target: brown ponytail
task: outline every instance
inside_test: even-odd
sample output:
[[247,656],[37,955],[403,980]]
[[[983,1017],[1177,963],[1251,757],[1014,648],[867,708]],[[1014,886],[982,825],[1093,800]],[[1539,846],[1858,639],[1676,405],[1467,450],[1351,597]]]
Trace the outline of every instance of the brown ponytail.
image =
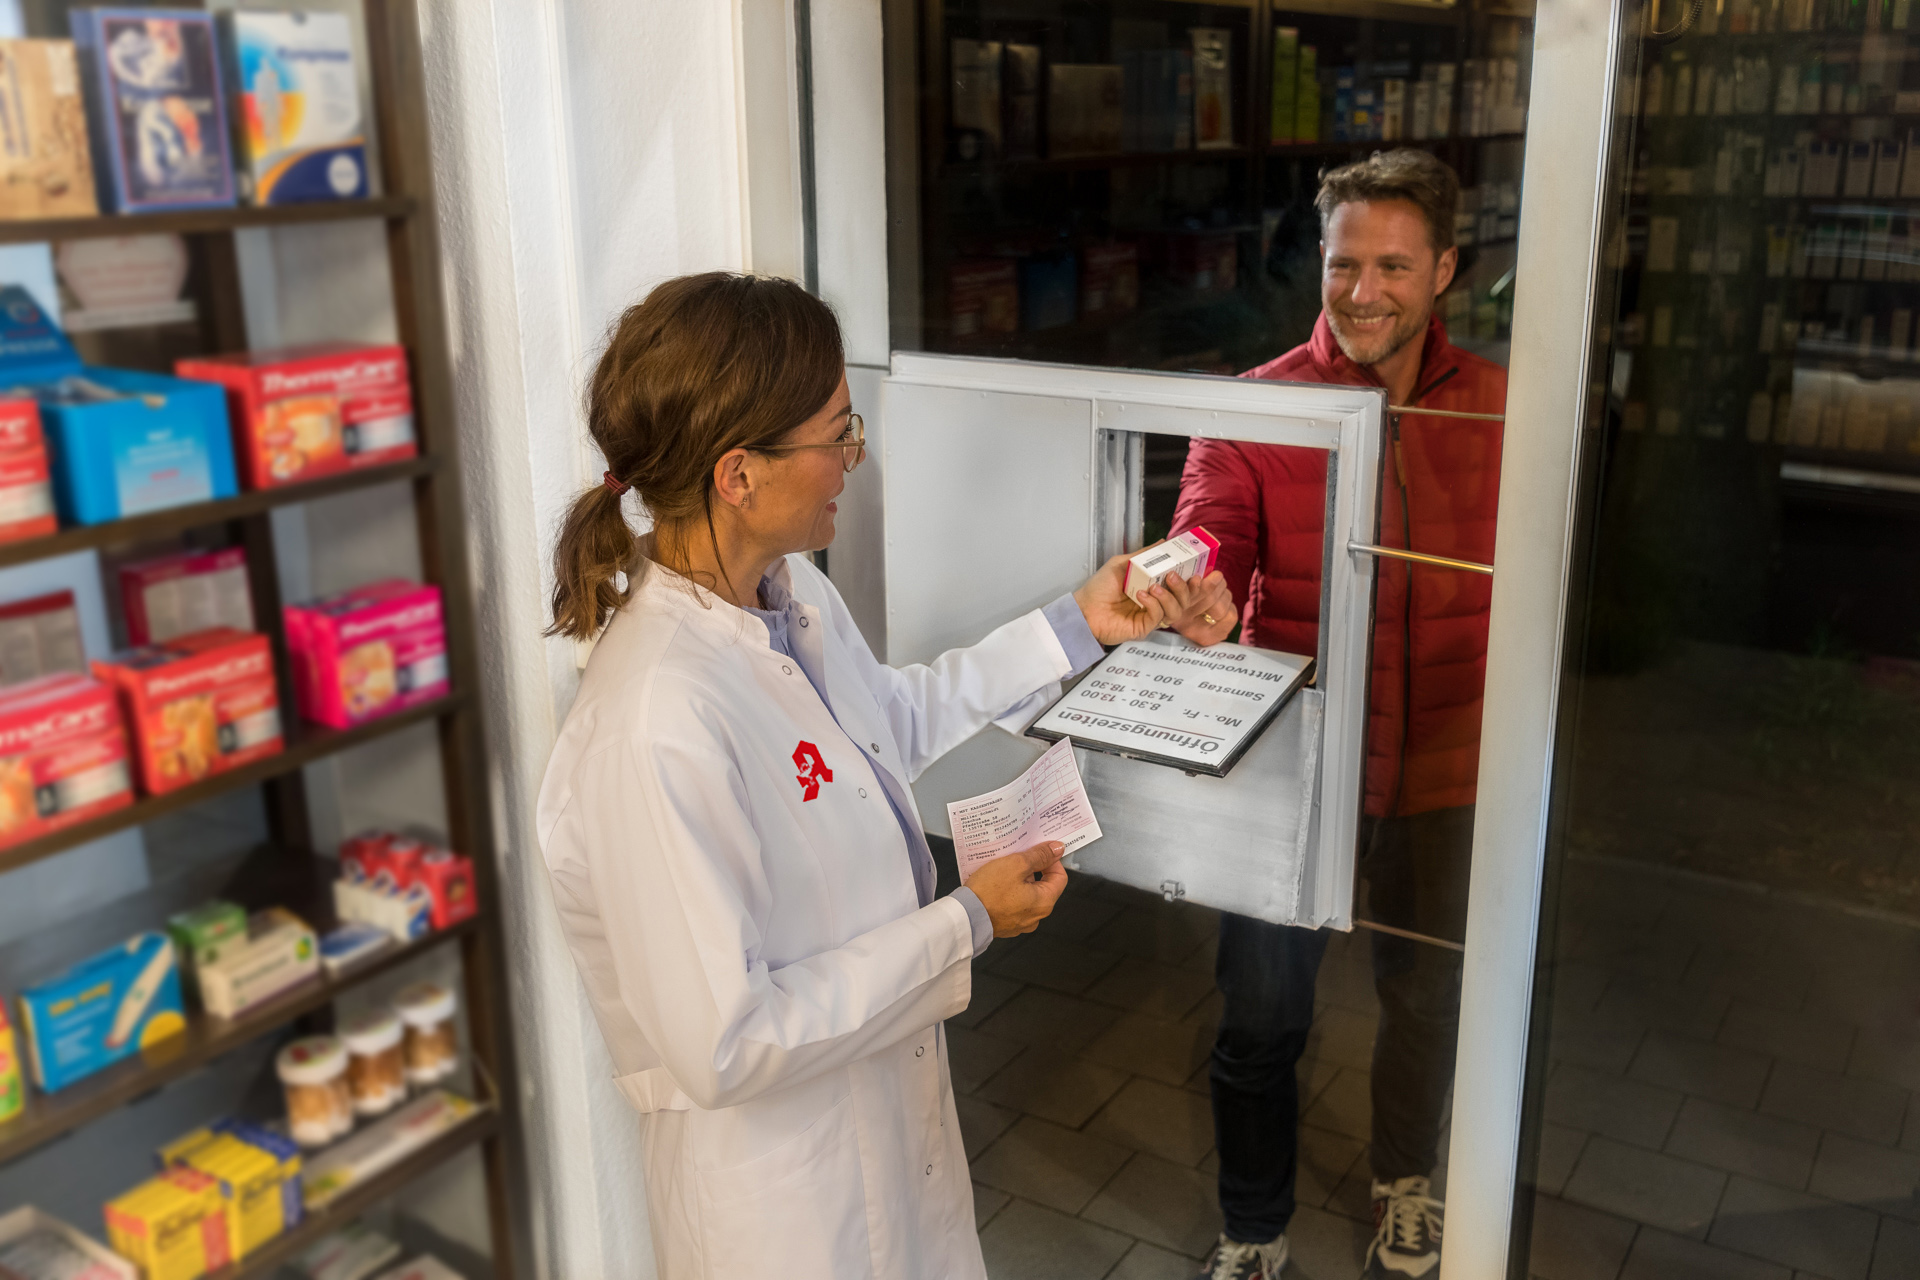
[[[735,448],[768,448],[822,409],[838,387],[845,362],[840,331],[832,310],[793,281],[721,271],[666,280],[619,318],[593,374],[587,396],[588,428],[615,479],[632,487],[653,524],[679,526],[702,515],[710,526],[714,466]],[[575,499],[563,522],[555,552],[551,634],[583,639],[594,636],[629,593],[615,583],[618,574],[639,572],[639,541],[622,514],[619,495],[608,485],[598,484]]]

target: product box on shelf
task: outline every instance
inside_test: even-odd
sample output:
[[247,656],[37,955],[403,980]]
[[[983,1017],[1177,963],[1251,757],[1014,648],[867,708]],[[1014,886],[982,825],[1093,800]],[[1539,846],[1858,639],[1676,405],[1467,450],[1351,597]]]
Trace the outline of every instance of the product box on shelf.
[[25,1108],[25,1088],[16,1039],[7,1015],[4,1001],[0,1001],[0,1124],[10,1120]]
[[0,219],[37,219],[91,216],[98,212],[88,137],[87,116],[73,42],[41,39],[0,39],[0,118],[6,122],[4,145],[0,147]]
[[223,949],[219,955],[198,966],[196,974],[201,1000],[208,1012],[228,1019],[318,974],[321,965],[316,934],[305,922],[284,908],[272,907],[253,915],[248,919],[246,936]]
[[74,597],[71,590],[61,590],[0,605],[0,685],[13,685],[59,673],[85,673],[86,667]]
[[1321,137],[1321,91],[1318,73],[1317,48],[1311,45],[1301,45],[1298,50],[1299,64],[1297,75],[1298,95],[1292,141],[1302,143],[1318,142]]
[[107,1203],[104,1214],[110,1245],[139,1268],[143,1280],[193,1280],[232,1262],[226,1207],[216,1179],[192,1169],[172,1167]]
[[53,494],[50,462],[37,405],[31,398],[0,398],[0,544],[53,533],[58,527]]
[[1115,154],[1121,150],[1124,130],[1124,77],[1121,65],[1052,63],[1048,66],[1049,86],[1047,105],[1048,153],[1051,158]]
[[1137,309],[1139,298],[1139,258],[1137,246],[1130,242],[1111,242],[1087,245],[1081,252],[1079,311],[1083,317],[1128,313]]
[[163,1171],[167,1168],[189,1168],[214,1179],[220,1193],[228,1235],[227,1248],[232,1259],[239,1262],[284,1232],[289,1225],[282,1163],[278,1157],[234,1135],[205,1128],[170,1146],[163,1154]]
[[284,608],[285,631],[293,663],[297,704],[304,717],[332,728],[345,728],[445,696],[450,688],[440,588],[397,578],[368,584],[336,596]]
[[1194,146],[1200,149],[1221,149],[1234,147],[1232,62],[1231,49],[1232,31],[1222,28],[1192,28],[1189,32],[1193,53]]
[[166,508],[231,496],[237,491],[231,440],[223,394],[218,387],[160,374],[83,365],[75,349],[24,288],[14,285],[0,288],[0,387],[12,387],[6,396],[36,401],[51,453],[55,500],[61,518],[71,523],[92,524]]
[[93,663],[94,675],[119,689],[134,744],[142,790],[155,796],[279,752],[284,747],[270,645],[264,636],[228,628],[214,628],[174,638],[167,643],[130,650]]
[[1238,239],[1236,232],[1224,230],[1166,232],[1149,238],[1147,242],[1165,279],[1176,288],[1199,292],[1231,292],[1237,287]]
[[1078,288],[1078,266],[1076,256],[1070,251],[1055,251],[1022,258],[1019,264],[1021,330],[1035,332],[1071,324],[1077,318]]
[[221,31],[236,100],[235,134],[240,188],[255,206],[365,197],[368,190],[360,91],[349,15],[316,11],[266,12],[239,10],[220,14]]
[[0,1215],[0,1276],[57,1277],[61,1280],[140,1280],[136,1266],[77,1229],[29,1204]]
[[990,334],[1017,333],[1019,326],[1019,298],[1018,275],[1014,260],[1006,258],[956,260],[949,269],[948,292],[950,337],[964,340]]
[[113,689],[86,676],[61,673],[0,690],[0,848],[20,843],[130,805],[134,798],[127,737]]
[[955,39],[950,41],[950,83],[949,106],[952,150],[955,160],[970,161],[998,157],[1002,116],[1001,94],[1002,44],[997,41]]
[[305,1179],[308,1212],[318,1211],[353,1187],[362,1184],[477,1114],[480,1108],[473,1101],[436,1088],[310,1159]]
[[106,211],[121,213],[232,206],[235,202],[229,135],[213,16],[203,11],[155,8],[74,8],[68,12],[87,96],[92,158],[100,203]]
[[[432,929],[444,929],[474,915],[478,908],[472,859],[410,837],[377,830],[362,833],[343,842],[341,849],[342,878],[336,885],[336,901],[341,917],[386,925],[395,920],[407,923],[391,930],[402,937],[415,936],[412,913],[424,901]],[[362,904],[362,896],[391,898],[389,905],[377,907]],[[407,897],[414,889],[423,892],[424,899]]]
[[1293,140],[1299,88],[1299,30],[1291,27],[1275,27],[1271,100],[1270,141],[1274,143],[1287,143]]
[[391,875],[365,876],[349,866],[333,886],[335,912],[343,920],[374,926],[404,942],[427,936],[432,930],[433,904],[430,894],[422,885],[402,886]]
[[229,547],[210,551],[186,551],[121,566],[118,575],[129,644],[136,647],[167,642],[185,634],[214,627],[229,627],[244,631],[253,631],[254,621],[245,549]]
[[1159,153],[1192,149],[1193,141],[1193,57],[1187,50],[1158,49],[1131,51],[1121,55],[1124,84],[1122,146],[1129,152]]
[[191,994],[197,990],[197,970],[202,966],[219,960],[222,954],[244,940],[247,932],[247,916],[245,910],[237,904],[220,900],[212,900],[197,907],[169,916],[167,931],[175,946],[184,984]]
[[224,1135],[237,1139],[269,1155],[276,1163],[282,1203],[281,1216],[285,1227],[297,1226],[304,1216],[304,1197],[302,1193],[303,1159],[300,1147],[286,1134],[237,1117],[227,1117],[189,1133],[161,1147],[155,1154],[156,1171],[161,1171],[181,1163],[201,1148]]
[[178,376],[223,386],[247,488],[263,489],[410,458],[417,454],[413,402],[405,351],[399,346],[332,345],[186,359],[175,365]]
[[185,1031],[186,1023],[172,944],[163,932],[146,932],[78,964],[63,973],[25,988],[20,994],[21,1024],[34,1081],[43,1091],[54,1092],[142,1050]]

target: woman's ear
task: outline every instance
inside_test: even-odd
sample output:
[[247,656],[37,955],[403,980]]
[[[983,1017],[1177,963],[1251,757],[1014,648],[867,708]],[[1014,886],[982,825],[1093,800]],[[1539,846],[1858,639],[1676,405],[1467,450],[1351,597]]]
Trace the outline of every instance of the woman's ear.
[[753,481],[747,467],[749,455],[745,449],[733,449],[724,454],[714,465],[714,486],[716,494],[722,502],[737,508],[745,508],[751,504]]

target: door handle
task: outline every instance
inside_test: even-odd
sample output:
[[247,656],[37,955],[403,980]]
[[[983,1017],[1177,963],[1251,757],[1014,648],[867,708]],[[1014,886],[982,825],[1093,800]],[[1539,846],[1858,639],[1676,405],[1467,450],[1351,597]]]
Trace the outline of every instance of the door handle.
[[1493,576],[1494,571],[1493,565],[1461,560],[1349,540],[1347,547],[1351,553],[1383,557]]

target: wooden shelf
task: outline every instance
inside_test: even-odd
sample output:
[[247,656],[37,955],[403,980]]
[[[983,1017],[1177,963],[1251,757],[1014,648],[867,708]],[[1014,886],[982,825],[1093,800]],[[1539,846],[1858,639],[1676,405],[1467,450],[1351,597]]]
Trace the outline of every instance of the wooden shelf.
[[241,207],[0,222],[0,243],[23,243],[164,233],[190,234],[360,219],[398,219],[413,215],[418,204],[410,197],[393,196],[362,200],[321,202],[265,207]]
[[1273,10],[1276,20],[1283,23],[1289,14],[1309,14],[1329,17],[1438,25],[1460,25],[1464,7],[1456,5],[1396,3],[1392,0],[1275,0]]
[[220,524],[279,508],[378,485],[421,478],[438,470],[439,460],[425,456],[390,465],[343,473],[299,484],[265,490],[247,491],[228,498],[170,508],[115,521],[62,529],[51,535],[0,545],[0,569],[85,549],[126,544],[194,528]]
[[[429,936],[385,949],[338,976],[315,977],[232,1020],[201,1013],[193,1015],[185,1032],[54,1094],[37,1094],[19,1117],[0,1125],[0,1165],[6,1164],[71,1131],[196,1070],[219,1057],[333,1002],[340,994],[444,944],[474,931],[479,919],[473,918]],[[303,918],[322,913],[308,911]]]
[[997,177],[1022,177],[1081,171],[1139,168],[1168,164],[1189,164],[1247,160],[1251,158],[1278,158],[1343,155],[1401,146],[1438,147],[1521,139],[1524,133],[1484,135],[1453,135],[1446,138],[1293,142],[1271,143],[1263,146],[1181,150],[1161,152],[1124,152],[1053,159],[996,160],[942,163],[938,174],[942,180],[952,182]]
[[[243,1280],[274,1275],[281,1266],[325,1236],[348,1225],[373,1206],[469,1148],[496,1135],[499,1123],[498,1112],[488,1107],[388,1169],[337,1197],[325,1209],[309,1214],[295,1229],[286,1232],[233,1266],[209,1274],[204,1280]],[[495,1259],[495,1267],[503,1272],[511,1262]]]
[[36,839],[0,850],[0,875],[89,841],[148,822],[163,815],[196,805],[213,797],[295,773],[308,764],[424,722],[452,714],[467,707],[468,697],[457,693],[347,730],[333,730],[293,720],[291,702],[282,702],[281,711],[297,736],[278,754],[157,797],[143,797],[128,806]]

